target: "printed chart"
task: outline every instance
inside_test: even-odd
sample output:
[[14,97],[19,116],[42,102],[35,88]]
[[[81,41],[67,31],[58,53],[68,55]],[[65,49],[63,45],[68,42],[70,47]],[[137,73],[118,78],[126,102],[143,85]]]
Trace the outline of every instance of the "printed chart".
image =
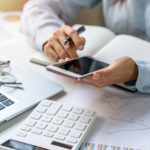
[[112,146],[108,145],[100,144],[86,143],[84,150],[143,150],[141,149],[126,147],[121,147],[117,145],[116,146]]

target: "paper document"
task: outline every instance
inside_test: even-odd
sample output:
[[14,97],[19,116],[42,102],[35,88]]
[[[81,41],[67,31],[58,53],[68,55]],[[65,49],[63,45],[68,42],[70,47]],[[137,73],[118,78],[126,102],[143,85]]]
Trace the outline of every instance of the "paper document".
[[[150,150],[150,143],[148,139],[150,138],[150,97],[147,93],[147,95],[139,93],[133,93],[129,92],[113,87],[99,88],[99,89],[94,87],[80,84],[74,91],[74,95],[70,98],[73,105],[79,106],[91,109],[97,112],[98,118],[96,122],[91,130],[92,131],[87,142],[92,143],[101,143],[106,145],[123,147],[136,148],[143,150]],[[118,149],[113,149],[116,150]]]
[[84,149],[82,150],[142,150],[142,149],[127,147],[129,146],[123,147],[118,146],[120,145],[108,145],[102,144],[90,143],[86,143]]

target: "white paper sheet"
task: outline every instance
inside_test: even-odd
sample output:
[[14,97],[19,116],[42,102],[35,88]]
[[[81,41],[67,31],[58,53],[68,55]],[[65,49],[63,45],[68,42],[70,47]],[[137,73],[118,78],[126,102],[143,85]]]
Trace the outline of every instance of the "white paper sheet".
[[95,88],[91,86],[80,85],[75,91],[75,93],[71,100],[74,105],[82,106],[91,109],[95,110],[97,113],[99,118],[98,118],[96,123],[93,128],[94,128],[92,133],[88,142],[103,144],[108,145],[117,145],[121,147],[129,147],[137,149],[148,150],[150,149],[150,141],[149,143],[150,135],[150,96],[138,93],[132,93],[121,90],[113,87],[109,87],[100,89]]

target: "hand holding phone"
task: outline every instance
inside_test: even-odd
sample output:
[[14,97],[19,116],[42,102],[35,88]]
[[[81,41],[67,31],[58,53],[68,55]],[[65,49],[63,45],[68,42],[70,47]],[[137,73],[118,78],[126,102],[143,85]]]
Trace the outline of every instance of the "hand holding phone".
[[[74,59],[64,62],[48,66],[47,69],[48,70],[52,72],[54,72],[61,75],[66,76],[73,79],[80,79],[80,81],[82,81],[86,82],[90,84],[93,84],[100,87],[111,85],[113,85],[114,84],[127,90],[134,91],[136,91],[136,88],[133,86],[127,86],[127,85],[123,83],[119,83],[123,80],[128,77],[126,77],[129,73],[125,70],[124,69],[128,67],[128,63],[123,66],[122,63],[126,63],[127,60],[129,62],[129,66],[131,66],[132,61],[128,58],[124,57],[119,59],[115,62],[110,65],[103,62],[97,60],[91,57],[82,57],[80,58]],[[94,77],[97,72],[100,76],[98,79],[94,79]]]
[[57,62],[61,59],[62,59],[66,60],[64,59],[68,58],[72,59],[77,57],[77,50],[83,50],[85,45],[85,41],[86,41],[84,37],[80,37],[80,35],[78,35],[86,29],[83,26],[78,29],[77,31],[70,26],[66,25],[65,25],[63,26],[55,32],[54,33],[46,43],[44,43],[43,48],[45,55],[46,55],[52,60]]

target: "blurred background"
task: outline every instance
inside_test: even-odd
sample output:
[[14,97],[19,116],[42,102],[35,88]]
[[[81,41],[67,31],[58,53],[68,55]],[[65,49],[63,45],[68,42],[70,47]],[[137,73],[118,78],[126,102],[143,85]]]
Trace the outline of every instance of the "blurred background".
[[24,4],[27,0],[0,0],[0,11],[12,11],[21,10]]
[[[82,10],[78,18],[74,19],[76,20],[72,22],[75,23],[87,24],[94,25],[104,25],[103,17],[102,13],[102,9],[101,5],[98,5],[98,6],[92,9],[87,9],[83,11]],[[0,0],[0,11],[18,11],[22,10],[22,9],[24,5],[27,0]],[[88,16],[88,20],[86,17],[84,16]]]
[[[22,11],[24,4],[29,0],[0,0],[0,39],[0,45],[12,40],[12,39],[21,38],[19,39],[23,38],[26,39],[24,35],[23,29],[21,26],[20,17],[21,19]],[[102,11],[102,7],[100,4],[95,7],[91,9],[87,9],[83,10],[79,13],[78,17],[74,19],[71,23],[71,25],[76,24],[82,24],[93,25],[97,25],[104,26],[104,21]],[[86,17],[87,16],[89,17]]]

